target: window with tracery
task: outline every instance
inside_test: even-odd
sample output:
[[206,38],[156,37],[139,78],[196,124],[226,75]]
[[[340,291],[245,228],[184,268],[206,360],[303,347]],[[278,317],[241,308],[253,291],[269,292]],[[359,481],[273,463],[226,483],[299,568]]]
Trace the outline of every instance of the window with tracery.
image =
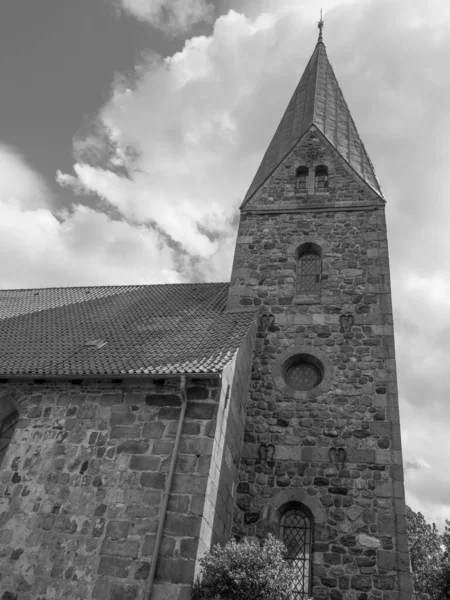
[[289,600],[305,600],[310,596],[311,580],[312,527],[312,522],[308,515],[298,507],[287,510],[282,516],[280,522],[281,538],[287,549],[286,560],[290,562],[294,569],[294,578],[291,592]]
[[298,259],[297,271],[296,294],[316,294],[320,292],[321,283],[322,261],[320,254],[316,251],[312,249],[306,249],[300,253]]
[[316,190],[328,190],[328,168],[324,165],[316,167],[315,172],[315,186]]
[[296,191],[307,191],[308,176],[309,172],[307,167],[301,166],[297,168],[296,173]]
[[19,413],[16,411],[14,411],[3,420],[0,427],[0,466],[11,440],[16,425],[19,419]]

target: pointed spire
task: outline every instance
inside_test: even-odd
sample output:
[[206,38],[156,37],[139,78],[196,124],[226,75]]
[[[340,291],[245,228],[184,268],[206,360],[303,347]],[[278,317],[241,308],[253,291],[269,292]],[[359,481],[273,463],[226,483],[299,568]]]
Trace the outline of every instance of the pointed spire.
[[321,15],[318,41],[301,79],[291,99],[245,198],[244,203],[255,193],[308,130],[314,125],[322,133],[360,177],[383,198],[383,194],[370,160],[359,135],[333,70],[327,56],[322,34],[323,28],[323,20]]
[[320,15],[320,20],[318,23],[319,32],[318,43],[323,43],[323,30],[324,24],[322,12],[322,10],[321,8]]

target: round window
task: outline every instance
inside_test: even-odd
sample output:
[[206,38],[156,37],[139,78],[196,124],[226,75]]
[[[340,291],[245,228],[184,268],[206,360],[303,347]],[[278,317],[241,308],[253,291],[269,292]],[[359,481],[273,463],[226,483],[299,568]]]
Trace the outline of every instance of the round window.
[[311,355],[303,354],[299,354],[291,357],[286,362],[283,369],[284,375],[284,379],[287,385],[294,389],[304,391],[312,389],[318,386],[321,382],[323,378],[323,366],[319,360]]

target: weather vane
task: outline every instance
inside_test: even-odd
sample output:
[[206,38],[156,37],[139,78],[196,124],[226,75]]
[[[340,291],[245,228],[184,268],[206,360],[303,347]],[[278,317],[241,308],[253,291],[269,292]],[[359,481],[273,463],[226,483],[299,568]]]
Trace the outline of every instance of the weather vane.
[[318,42],[323,42],[323,30],[324,24],[322,16],[322,10],[321,8],[320,15],[320,21],[318,22],[319,34]]

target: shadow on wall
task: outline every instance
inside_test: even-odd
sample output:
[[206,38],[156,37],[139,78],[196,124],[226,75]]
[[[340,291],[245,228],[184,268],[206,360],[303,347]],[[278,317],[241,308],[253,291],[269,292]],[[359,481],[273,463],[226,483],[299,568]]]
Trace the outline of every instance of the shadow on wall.
[[3,460],[20,416],[18,406],[14,399],[9,396],[1,399],[0,408],[0,467]]

